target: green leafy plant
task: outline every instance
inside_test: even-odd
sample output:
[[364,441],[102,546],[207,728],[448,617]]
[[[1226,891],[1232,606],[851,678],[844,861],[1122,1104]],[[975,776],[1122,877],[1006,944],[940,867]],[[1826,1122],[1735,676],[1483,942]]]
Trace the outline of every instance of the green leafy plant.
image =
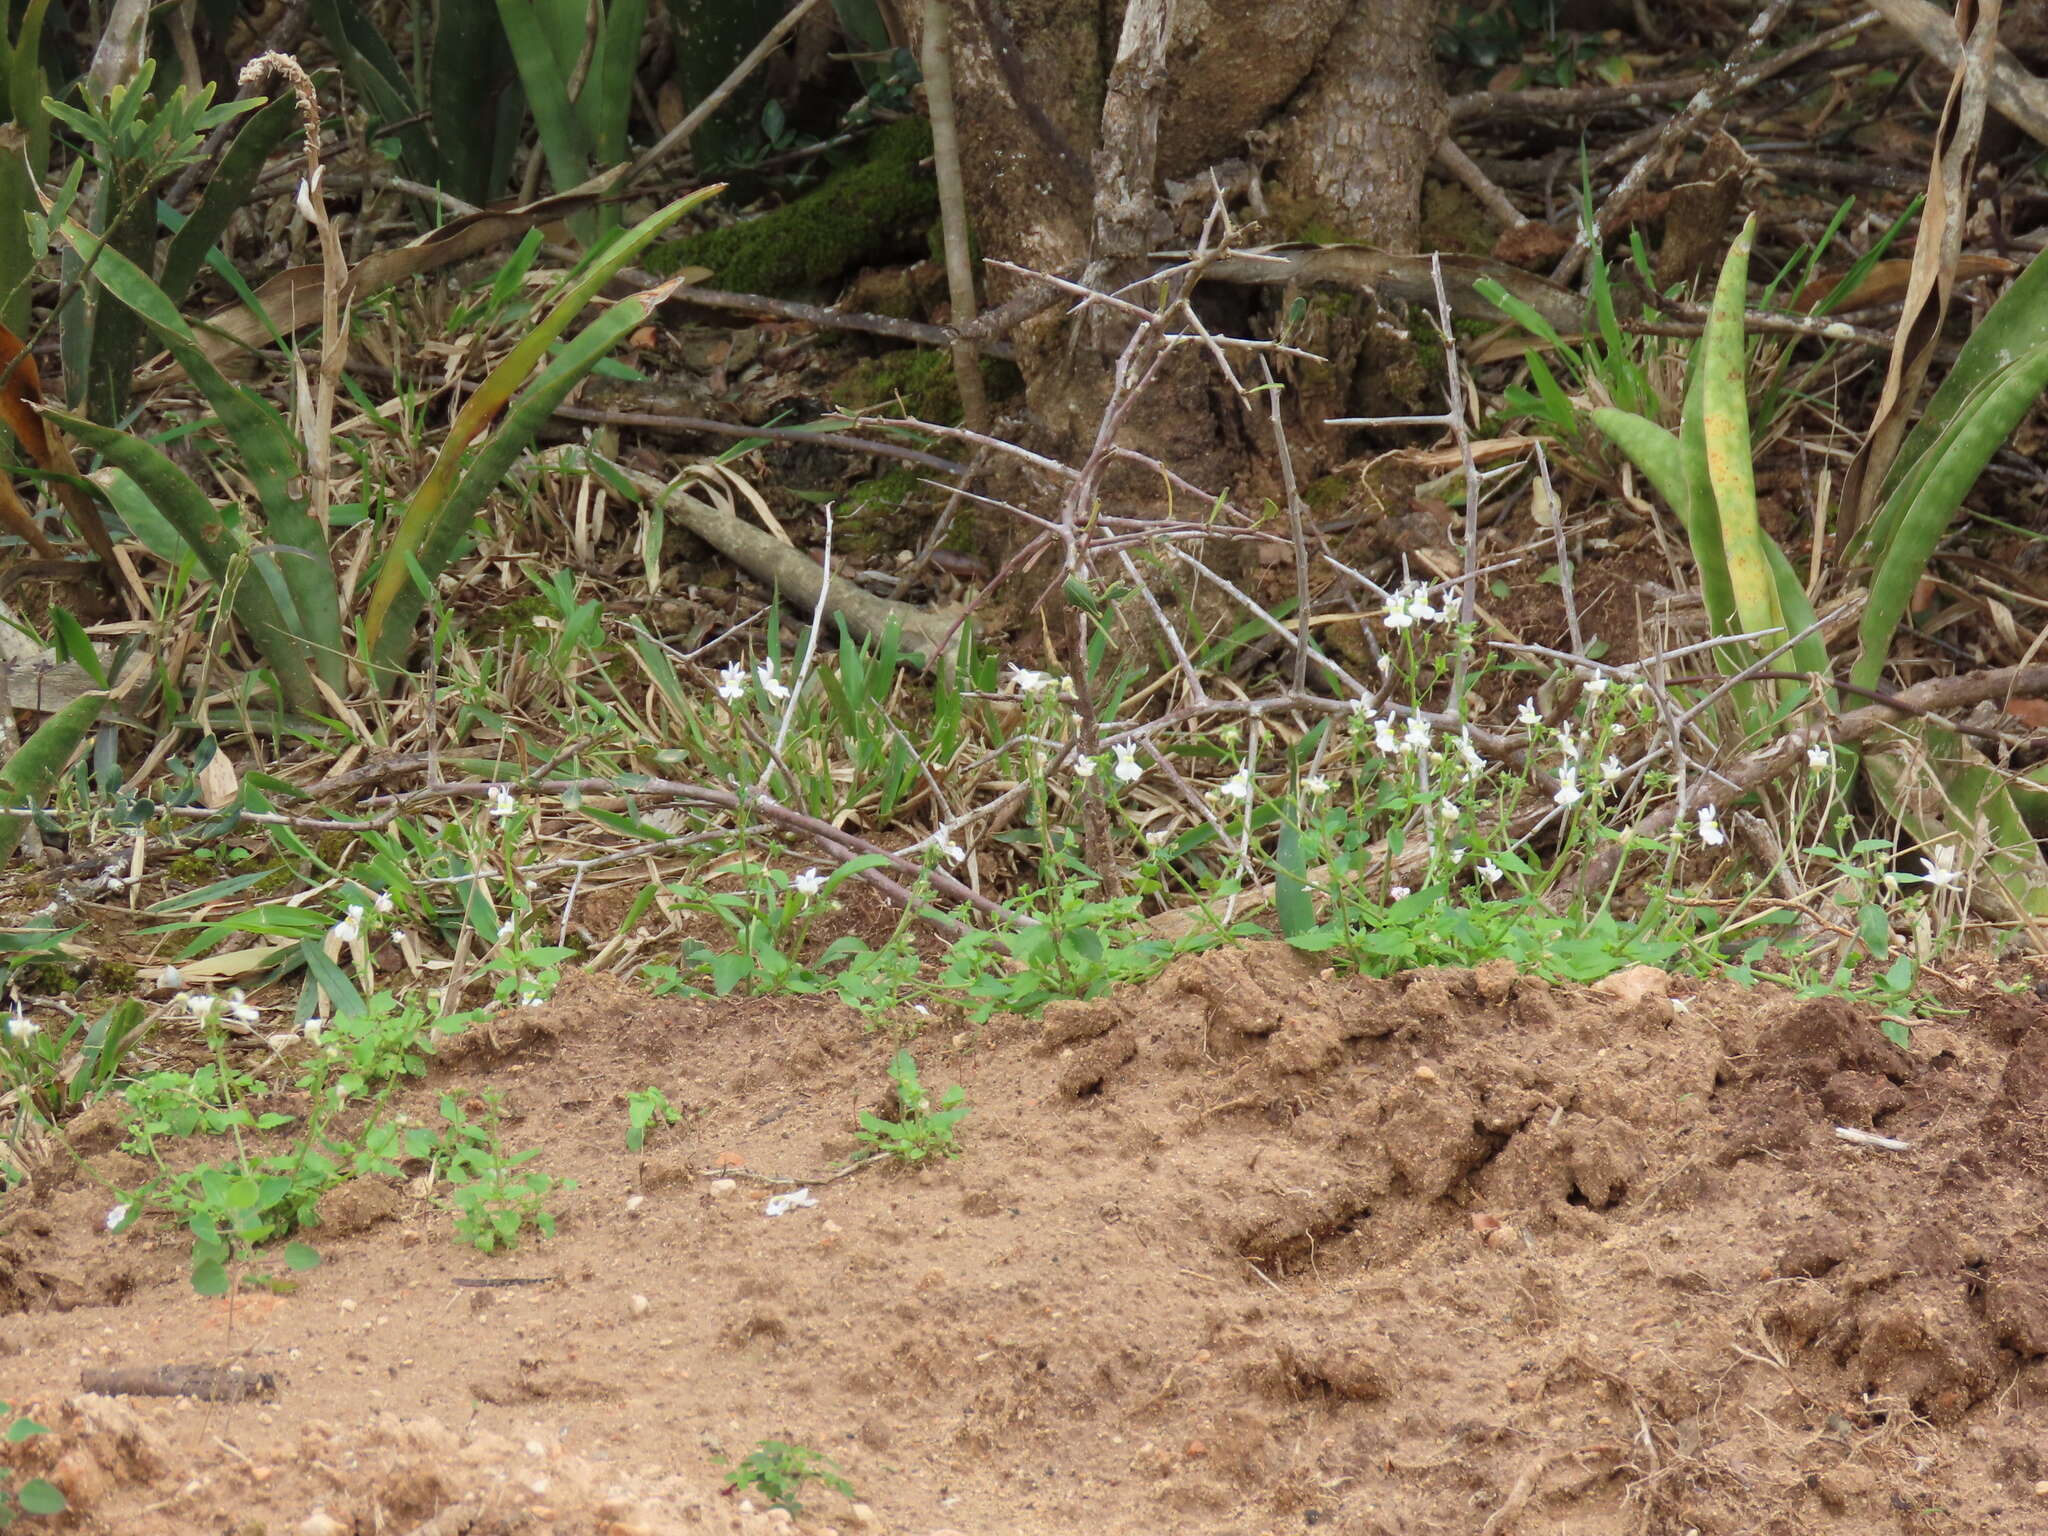
[[628,1124],[625,1136],[627,1150],[637,1152],[643,1148],[650,1128],[660,1125],[673,1126],[681,1120],[681,1113],[673,1108],[664,1093],[658,1088],[649,1087],[629,1093],[627,1098]]
[[81,285],[64,323],[62,337],[67,377],[88,418],[107,426],[119,421],[124,412],[142,332],[134,314],[108,293],[97,257],[112,251],[138,270],[154,270],[157,245],[156,186],[198,160],[205,139],[212,130],[264,105],[259,99],[214,104],[211,84],[193,90],[182,84],[160,101],[151,94],[155,61],[145,59],[134,79],[97,98],[88,87],[83,109],[46,99],[42,110],[77,137],[92,159],[96,173],[87,223],[92,233],[74,253],[74,273]]
[[539,1156],[538,1148],[510,1155],[504,1148],[499,1130],[502,1111],[498,1094],[487,1090],[477,1098],[481,1113],[474,1121],[455,1094],[441,1095],[439,1129],[415,1127],[405,1133],[406,1155],[428,1160],[436,1174],[451,1186],[441,1203],[452,1213],[457,1236],[486,1254],[514,1247],[528,1225],[544,1236],[553,1236],[556,1220],[547,1203],[559,1192],[574,1191],[575,1181],[557,1179],[539,1170],[517,1171]]
[[[225,379],[165,292],[127,255],[67,221],[59,229],[79,254],[94,261],[104,287],[151,330],[207,398],[226,440],[220,446],[254,488],[260,526],[215,505],[190,475],[151,441],[61,412],[49,416],[123,474],[183,549],[195,555],[270,668],[285,706],[310,717],[329,712],[328,695],[345,689],[349,645],[326,531],[311,514],[301,483],[302,451],[279,411],[254,390]],[[467,399],[386,546],[363,621],[361,650],[386,679],[404,660],[432,581],[465,548],[478,509],[563,398],[660,301],[661,289],[617,302],[551,356],[550,351],[611,278],[667,226],[720,189],[712,186],[676,199],[611,241],[563,286],[559,297]],[[498,427],[470,453],[494,419]]]
[[[0,1465],[0,1529],[9,1526],[21,1516],[56,1516],[66,1512],[68,1505],[62,1490],[43,1478],[32,1477],[15,1484],[11,1469]],[[0,1401],[0,1419],[7,1420],[5,1430],[0,1432],[0,1441],[9,1446],[19,1445],[32,1438],[50,1433],[45,1427],[26,1416],[16,1415],[8,1404]]]
[[12,1088],[20,1105],[48,1125],[56,1123],[115,1085],[129,1053],[147,1031],[147,1013],[138,1001],[123,998],[88,1025],[83,1015],[73,1015],[61,1029],[40,1025],[19,1009],[0,1026],[0,1082]]
[[[1743,308],[1753,215],[1729,252],[1706,329],[1695,349],[1683,424],[1676,435],[1633,413],[1603,407],[1590,413],[1594,425],[1632,459],[1679,516],[1692,547],[1715,634],[1766,632],[1765,651],[1789,644],[1793,670],[1826,679],[1831,665],[1804,584],[1776,545],[1758,526],[1750,446]],[[1915,588],[1966,497],[1993,456],[2048,387],[2048,264],[2036,259],[1983,319],[1884,476],[1873,517],[1849,535],[1844,551],[1867,596],[1848,682],[1865,696],[1878,687]],[[1934,845],[1960,833],[1976,852],[1982,895],[2011,914],[2048,914],[2048,868],[2006,780],[1939,723],[1917,719],[1899,727],[1908,749],[1862,757],[1873,784],[1919,842]],[[1775,714],[1766,710],[1765,684],[1748,684],[1747,726],[1765,733],[1810,691],[1781,693]],[[1752,661],[1763,652],[1723,648],[1725,665]]]
[[919,1163],[930,1157],[957,1157],[960,1151],[955,1140],[955,1126],[970,1113],[962,1086],[952,1085],[935,1102],[923,1086],[911,1051],[899,1050],[890,1063],[889,1074],[897,1102],[899,1119],[885,1120],[870,1111],[861,1112],[858,1139],[875,1150],[905,1164]]
[[798,1444],[764,1438],[757,1447],[724,1475],[725,1484],[734,1490],[758,1493],[769,1501],[771,1507],[786,1509],[793,1515],[802,1514],[803,1506],[798,1496],[806,1483],[817,1482],[851,1499],[855,1492],[832,1459]]
[[372,139],[395,155],[410,176],[429,185],[438,185],[473,204],[491,203],[505,189],[522,130],[526,105],[495,0],[441,0],[419,23],[432,39],[426,58],[426,100],[422,103],[412,74],[393,53],[369,11],[346,0],[312,0],[311,15],[352,87],[370,108]]
[[648,11],[644,0],[498,0],[499,17],[537,126],[541,146],[558,192],[585,184],[599,168],[617,167],[625,160],[627,127],[632,108],[632,82]]

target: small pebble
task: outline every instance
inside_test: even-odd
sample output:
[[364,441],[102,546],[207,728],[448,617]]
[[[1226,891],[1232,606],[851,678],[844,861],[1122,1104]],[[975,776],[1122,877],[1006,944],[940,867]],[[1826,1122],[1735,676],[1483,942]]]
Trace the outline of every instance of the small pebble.
[[338,1303],[339,1310],[345,1313],[352,1313],[357,1310],[358,1303],[352,1298],[343,1298]]
[[848,1524],[856,1530],[871,1528],[875,1522],[875,1514],[871,1506],[863,1502],[854,1502],[848,1514]]
[[339,1520],[329,1514],[322,1508],[317,1508],[296,1527],[300,1536],[344,1536],[348,1528]]
[[2048,1479],[2034,1483],[2033,1491],[2037,1497],[2048,1498]]
[[645,1316],[651,1308],[651,1303],[645,1295],[635,1294],[629,1298],[629,1311],[636,1317]]
[[729,1178],[720,1178],[712,1181],[709,1187],[711,1192],[716,1195],[724,1195],[733,1193],[737,1190],[738,1184],[736,1180]]
[[637,1193],[628,1197],[625,1203],[625,1210],[629,1215],[637,1213],[645,1203],[645,1196]]

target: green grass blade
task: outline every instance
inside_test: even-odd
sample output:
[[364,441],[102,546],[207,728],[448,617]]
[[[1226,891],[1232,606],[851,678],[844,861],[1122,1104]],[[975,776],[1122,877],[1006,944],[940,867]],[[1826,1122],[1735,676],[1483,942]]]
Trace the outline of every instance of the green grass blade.
[[[415,550],[394,550],[406,556],[430,579],[455,558],[469,537],[472,516],[560,404],[596,363],[647,317],[655,306],[640,297],[619,302],[563,348],[562,353],[518,400],[461,475]],[[424,606],[424,595],[400,567],[371,658],[377,671],[395,670],[410,644],[412,626]],[[378,591],[393,572],[389,565],[379,574]]]
[[[675,200],[617,237],[494,369],[456,415],[432,469],[411,500],[392,539],[372,590],[362,625],[363,644],[372,656],[402,653],[404,642],[388,636],[390,610],[409,581],[405,563],[423,547],[461,470],[462,456],[476,437],[532,373],[554,342],[614,275],[676,219],[723,189],[715,184]],[[421,562],[430,577],[439,572]]]

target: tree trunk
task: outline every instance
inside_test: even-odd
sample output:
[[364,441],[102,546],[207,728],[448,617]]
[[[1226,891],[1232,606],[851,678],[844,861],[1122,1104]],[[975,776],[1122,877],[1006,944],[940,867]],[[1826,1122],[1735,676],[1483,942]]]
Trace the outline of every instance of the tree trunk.
[[[1148,251],[1186,244],[1160,195],[1164,181],[1191,182],[1219,162],[1248,159],[1266,186],[1274,219],[1257,232],[1261,242],[1332,236],[1399,250],[1414,249],[1423,172],[1442,127],[1443,102],[1429,47],[1436,0],[1085,0],[954,0],[954,74],[970,208],[982,256],[1097,282],[1136,275]],[[1242,487],[1255,463],[1272,455],[1263,406],[1237,402],[1209,363],[1192,350],[1127,429],[1186,476],[1216,491]],[[1060,307],[1017,335],[1029,411],[1049,450],[1068,454],[1092,439],[1107,391],[1107,359],[1122,341],[1111,326],[1076,329]],[[1353,374],[1370,367],[1366,318],[1347,314],[1316,329],[1333,356],[1304,403],[1324,415],[1350,397]],[[1239,330],[1263,323],[1250,294],[1218,319]],[[1015,291],[1017,280],[996,271],[985,280],[993,303]]]

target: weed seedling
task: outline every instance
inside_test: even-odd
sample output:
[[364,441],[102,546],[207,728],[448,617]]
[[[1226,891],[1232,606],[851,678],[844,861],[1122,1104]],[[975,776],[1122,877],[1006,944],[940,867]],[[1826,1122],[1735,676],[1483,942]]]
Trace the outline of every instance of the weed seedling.
[[807,1481],[816,1481],[850,1499],[855,1493],[835,1463],[828,1457],[799,1445],[773,1440],[761,1440],[756,1449],[725,1474],[725,1482],[733,1491],[752,1490],[769,1500],[771,1507],[782,1508],[797,1516],[804,1510],[797,1494]]
[[[0,1529],[10,1525],[21,1515],[52,1516],[64,1513],[68,1507],[64,1494],[53,1484],[41,1478],[30,1478],[15,1486],[11,1469],[0,1465]],[[8,1417],[12,1411],[6,1403],[0,1401],[0,1418],[8,1419],[0,1438],[6,1445],[15,1445],[48,1432],[43,1426],[25,1417]],[[764,1442],[764,1449],[774,1442]]]
[[909,1165],[933,1156],[953,1157],[959,1155],[953,1128],[971,1111],[964,1102],[964,1089],[957,1084],[948,1088],[935,1103],[921,1083],[913,1056],[907,1049],[896,1052],[889,1069],[901,1117],[891,1122],[868,1111],[861,1112],[858,1139],[879,1152]]
[[637,1152],[643,1148],[649,1129],[656,1125],[674,1125],[682,1119],[681,1113],[672,1107],[659,1088],[649,1087],[629,1094],[627,1099],[628,1125],[625,1139],[627,1150]]

